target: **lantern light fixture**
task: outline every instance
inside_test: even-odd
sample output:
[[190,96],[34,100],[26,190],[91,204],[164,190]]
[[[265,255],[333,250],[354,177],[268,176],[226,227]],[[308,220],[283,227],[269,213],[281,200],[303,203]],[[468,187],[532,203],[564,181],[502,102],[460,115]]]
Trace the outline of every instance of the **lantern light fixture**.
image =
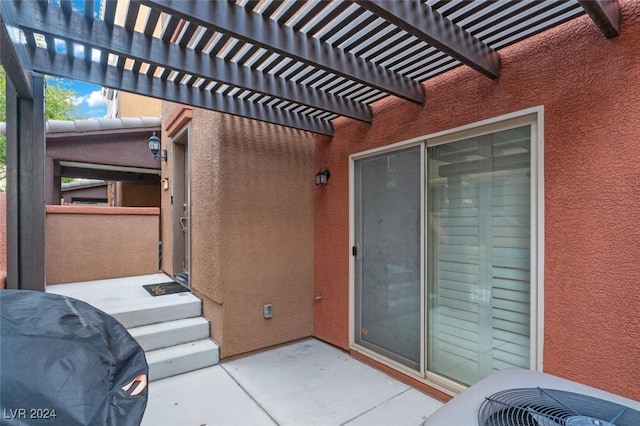
[[328,185],[327,184],[330,177],[330,171],[327,169],[321,169],[315,176],[315,185],[322,186]]
[[[167,161],[167,149],[161,149],[161,143],[159,138],[154,131],[152,135],[149,139],[149,150],[151,151],[154,160],[160,160]],[[163,153],[160,155],[160,151]]]

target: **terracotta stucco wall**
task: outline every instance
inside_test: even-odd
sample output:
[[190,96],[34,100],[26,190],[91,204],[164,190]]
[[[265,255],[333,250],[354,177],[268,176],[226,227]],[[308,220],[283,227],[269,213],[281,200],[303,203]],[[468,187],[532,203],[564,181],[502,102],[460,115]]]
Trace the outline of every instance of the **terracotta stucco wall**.
[[[212,335],[220,343],[223,357],[230,356],[309,336],[312,332],[313,310],[313,170],[314,149],[313,138],[310,134],[194,108],[189,127],[189,155],[191,159],[191,264],[190,279],[193,291],[204,299],[203,312],[212,322]],[[167,259],[164,269],[169,270],[172,226],[167,217],[171,211],[168,193],[163,191],[163,259]],[[167,103],[164,107],[165,126],[170,126],[177,110],[175,106]],[[263,304],[273,304],[273,319],[263,319]],[[170,176],[171,158],[164,166],[163,177]],[[163,131],[164,143],[169,147],[169,131]]]
[[131,208],[84,206],[47,206],[45,236],[46,280],[48,285],[73,282],[141,275],[158,272],[158,248],[159,208]]
[[622,36],[606,40],[587,16],[579,18],[502,51],[502,74],[499,80],[490,80],[467,68],[456,69],[425,83],[427,104],[419,106],[391,97],[374,104],[374,120],[371,126],[346,119],[336,120],[334,139],[316,137],[316,166],[331,169],[330,184],[315,193],[315,291],[324,297],[315,307],[314,335],[344,348],[348,348],[349,246],[348,155],[354,153],[539,105],[544,105],[545,171],[544,348],[543,362],[545,371],[640,400],[640,184],[640,11],[640,1],[622,0]]

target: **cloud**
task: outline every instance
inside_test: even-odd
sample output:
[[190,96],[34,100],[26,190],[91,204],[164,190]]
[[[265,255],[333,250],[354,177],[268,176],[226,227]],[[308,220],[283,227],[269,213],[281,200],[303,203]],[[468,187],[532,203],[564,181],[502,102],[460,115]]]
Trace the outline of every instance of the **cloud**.
[[107,101],[105,97],[102,96],[101,91],[92,91],[86,98],[86,103],[92,108],[94,107],[106,105]]
[[78,106],[83,103],[86,99],[86,96],[74,96],[70,98],[69,101],[72,105],[77,107]]
[[107,101],[105,97],[103,97],[100,90],[84,95],[74,96],[70,98],[71,104],[77,107],[81,106],[82,104],[86,104],[90,108],[100,107],[105,106]]

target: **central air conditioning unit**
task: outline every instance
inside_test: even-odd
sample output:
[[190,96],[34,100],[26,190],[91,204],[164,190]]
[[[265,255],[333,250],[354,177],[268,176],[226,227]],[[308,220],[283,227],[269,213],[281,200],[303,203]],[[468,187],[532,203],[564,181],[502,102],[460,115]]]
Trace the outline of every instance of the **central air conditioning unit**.
[[507,369],[494,374],[478,382],[444,405],[421,424],[425,426],[640,426],[640,402],[632,400],[578,383],[540,372],[516,369]]

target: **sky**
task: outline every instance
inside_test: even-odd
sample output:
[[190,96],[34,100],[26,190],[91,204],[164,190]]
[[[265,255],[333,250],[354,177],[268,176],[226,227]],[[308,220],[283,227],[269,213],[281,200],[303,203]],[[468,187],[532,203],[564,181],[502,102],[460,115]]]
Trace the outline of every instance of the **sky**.
[[[101,87],[99,86],[69,79],[56,78],[48,83],[53,85],[62,84],[64,88],[74,90],[78,94],[72,101],[80,118],[86,119],[93,118],[101,118],[105,117],[107,112],[106,99],[101,96]],[[83,0],[73,0],[72,5],[73,9],[79,12],[83,10]],[[100,2],[96,0],[95,4],[97,17]],[[59,0],[49,0],[50,3],[59,4]]]
[[61,84],[65,89],[70,89],[76,92],[76,96],[71,100],[75,107],[78,114],[82,119],[97,118],[101,118],[105,117],[107,112],[106,99],[101,94],[101,87],[96,85],[68,79],[57,78],[48,83],[52,85],[57,85]]

